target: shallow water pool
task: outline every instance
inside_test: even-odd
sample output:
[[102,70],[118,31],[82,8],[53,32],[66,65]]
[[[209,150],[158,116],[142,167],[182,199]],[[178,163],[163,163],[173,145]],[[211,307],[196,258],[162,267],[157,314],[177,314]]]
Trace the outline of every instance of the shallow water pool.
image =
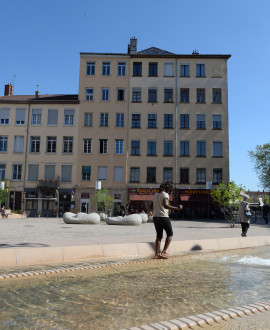
[[192,315],[270,299],[270,268],[269,247],[203,254],[195,254],[163,260],[152,261],[145,263],[132,263],[128,265],[115,265],[99,269],[93,269],[68,273],[7,280],[0,281],[0,328],[7,329],[33,328],[82,329],[119,329]]

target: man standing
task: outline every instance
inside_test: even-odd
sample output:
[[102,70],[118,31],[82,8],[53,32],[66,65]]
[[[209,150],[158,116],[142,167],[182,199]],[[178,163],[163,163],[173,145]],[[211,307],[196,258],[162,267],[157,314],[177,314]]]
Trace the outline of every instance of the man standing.
[[[150,211],[153,210],[153,219],[156,231],[155,252],[155,259],[168,259],[169,255],[167,254],[167,250],[172,240],[173,234],[171,223],[169,216],[169,210],[182,210],[184,206],[180,205],[179,207],[169,206],[169,194],[171,194],[173,190],[173,186],[167,182],[160,185],[160,191],[153,196],[153,202]],[[162,252],[160,252],[161,241],[163,237],[163,230],[165,230],[167,236],[165,242]]]

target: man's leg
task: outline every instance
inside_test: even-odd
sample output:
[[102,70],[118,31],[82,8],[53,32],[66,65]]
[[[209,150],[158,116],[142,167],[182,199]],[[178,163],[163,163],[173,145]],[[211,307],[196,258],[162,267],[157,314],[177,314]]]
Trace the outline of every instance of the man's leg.
[[167,236],[165,242],[164,247],[162,253],[163,254],[167,255],[167,250],[172,240],[173,236]]
[[159,258],[160,249],[161,243],[161,239],[157,238],[156,237],[155,246],[155,259]]
[[172,240],[173,236],[173,232],[170,219],[168,218],[164,218],[164,229],[166,232],[167,236],[165,242],[164,247],[161,253],[161,256],[169,258],[168,257],[170,256],[167,254],[167,250]]

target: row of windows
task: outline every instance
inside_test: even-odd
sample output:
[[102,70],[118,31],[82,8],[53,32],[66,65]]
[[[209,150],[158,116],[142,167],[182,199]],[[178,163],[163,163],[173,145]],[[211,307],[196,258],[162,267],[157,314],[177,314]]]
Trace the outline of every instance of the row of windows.
[[[174,103],[174,92],[173,88],[164,88],[163,101],[165,103]],[[180,103],[190,103],[190,88],[180,88]],[[196,103],[206,103],[206,88],[196,88]],[[158,103],[158,89],[152,87],[148,89],[148,102],[153,103]],[[222,93],[221,88],[212,88],[212,103],[222,103]],[[142,92],[141,88],[132,88],[132,102],[138,102],[138,103],[142,102]],[[100,97],[101,101],[110,101],[110,88],[101,88],[101,95]],[[94,88],[85,88],[85,100],[90,101],[95,101],[94,94]],[[126,92],[124,88],[117,88],[116,99],[118,101],[125,101],[126,97]]]
[[[72,165],[70,164],[62,164],[61,167],[61,181],[64,182],[71,182],[72,180]],[[29,164],[28,167],[28,181],[38,181],[39,173],[39,164]],[[22,171],[23,167],[22,164],[12,164],[12,170],[11,179],[14,180],[22,180]],[[46,180],[55,180],[56,178],[55,171],[56,165],[54,164],[46,164],[45,167],[45,176],[44,176]],[[6,165],[4,164],[0,164],[0,179],[5,180],[6,178]]]
[[[148,77],[157,77],[159,71],[157,62],[148,62]],[[174,62],[164,63],[164,68],[163,75],[167,77],[172,77],[175,75],[174,70]],[[101,67],[101,76],[111,76],[111,61],[103,61]],[[93,60],[86,63],[86,76],[96,76],[96,64]],[[132,72],[134,77],[138,76],[141,77],[143,70],[143,62],[133,62],[133,70]],[[180,63],[180,77],[190,77],[190,63]],[[126,62],[117,62],[117,76],[126,76]],[[205,63],[196,63],[196,77],[205,77]]]
[[[76,123],[74,122],[75,110],[73,109],[67,109],[69,110],[64,110],[64,116],[63,125],[66,126],[72,126]],[[47,126],[53,125],[52,126],[58,125],[58,110],[56,109],[48,109]],[[31,114],[31,125],[41,125],[42,121],[42,109],[32,109]],[[25,125],[26,123],[26,109],[16,109],[15,124],[16,125]],[[0,109],[0,124],[3,125],[9,125],[10,121],[10,110],[8,109]]]
[[[72,165],[68,164],[61,164],[61,182],[72,182]],[[39,175],[39,164],[28,164],[28,181],[38,181]],[[44,176],[45,180],[56,180],[55,172],[56,164],[45,164],[45,174]],[[146,178],[147,183],[157,183],[156,172],[156,167],[146,167]],[[22,180],[22,164],[12,164],[12,180]],[[140,167],[130,167],[130,183],[140,183]],[[196,171],[196,183],[202,184],[206,183],[206,168],[198,168]],[[114,166],[114,182],[123,182],[123,166]],[[180,183],[185,184],[190,184],[189,179],[189,168],[180,168]],[[86,181],[91,181],[91,166],[82,166],[81,175],[81,180]],[[167,167],[163,167],[163,181],[173,182],[173,168]],[[97,179],[101,181],[107,181],[107,166],[98,166],[98,175]],[[222,182],[222,169],[213,169],[213,177],[212,182],[215,184]],[[0,179],[5,180],[6,176],[6,164],[0,164]]]
[[[31,136],[29,149],[30,153],[40,153],[41,140],[41,136]],[[46,142],[46,153],[56,153],[57,149],[57,137],[52,137],[48,136]],[[13,151],[16,153],[22,153],[24,150],[24,136],[14,136],[14,147]],[[73,153],[73,137],[63,137],[63,144],[62,153]],[[173,146],[174,142],[171,140],[165,140],[163,143],[163,156],[173,156],[174,150]],[[131,155],[136,156],[141,156],[141,140],[131,140]],[[147,140],[147,156],[157,156],[157,142],[154,140]],[[124,139],[115,139],[114,144],[114,153],[120,155],[124,154]],[[180,156],[190,156],[190,145],[189,141],[180,141]],[[206,157],[206,141],[197,141],[197,152],[196,156]],[[222,157],[222,142],[218,141],[213,141],[213,157]],[[92,139],[83,139],[83,154],[92,154]],[[108,154],[108,139],[99,139],[99,154]],[[7,152],[8,148],[8,136],[0,136],[0,152]]]
[[[173,146],[174,144],[172,140],[163,141],[163,156],[174,156],[174,150]],[[196,144],[197,149],[196,150],[196,157],[207,157],[206,148],[206,141],[197,141]],[[154,140],[148,140],[147,143],[147,156],[157,156],[157,142]],[[180,141],[180,156],[185,157],[190,157],[190,145],[189,141]],[[132,140],[131,143],[131,156],[141,156],[141,148],[139,140]],[[214,141],[213,144],[212,153],[213,157],[222,157],[222,141]]]
[[[146,167],[146,183],[157,183],[156,171],[156,167]],[[207,180],[206,175],[206,168],[197,168],[196,171],[196,182],[194,183],[201,184],[205,184]],[[140,167],[130,167],[130,183],[140,183]],[[179,184],[190,184],[189,173],[189,168],[180,168],[180,177]],[[165,167],[163,170],[163,182],[173,182],[173,168]],[[222,169],[213,169],[213,176],[211,181],[215,184],[222,183]]]
[[[39,136],[31,136],[30,139],[29,151],[32,153],[39,153],[40,151],[41,141],[41,137]],[[18,153],[23,153],[24,151],[24,136],[14,136],[14,139],[13,152]],[[48,136],[47,135],[46,148],[46,152],[49,153],[56,153],[57,143],[57,137],[53,136],[54,137]],[[73,151],[73,137],[68,137],[64,136],[63,139],[62,152],[65,153],[72,153]],[[7,152],[8,150],[8,136],[0,136],[0,152]]]
[[[206,114],[196,114],[196,125],[197,129],[206,129]],[[141,114],[137,113],[133,113],[131,117],[131,128],[141,128]],[[222,115],[216,114],[212,116],[212,129],[222,129]],[[148,114],[147,123],[147,128],[157,128],[157,114],[152,113]],[[190,128],[190,114],[180,114],[180,128]],[[163,127],[166,128],[173,128],[173,123],[174,114],[164,114],[163,117],[164,122]],[[100,113],[100,121],[99,123],[100,127],[109,127],[109,113]],[[115,127],[124,127],[125,117],[124,113],[116,113],[115,122]],[[84,127],[93,127],[93,113],[84,113]]]
[[[205,129],[206,127],[206,115],[204,114],[197,114],[196,117],[196,128],[199,129]],[[181,114],[180,117],[180,128],[185,129],[183,128],[187,129],[190,128],[190,115],[188,114]],[[172,114],[165,114],[163,115],[164,123],[164,128],[174,128],[174,120],[173,122],[174,115]],[[212,115],[212,128],[215,129],[222,129],[222,115],[220,115],[214,114],[216,115]],[[141,128],[141,114],[135,113],[137,114],[132,114],[131,121],[132,119],[131,126],[133,128]],[[147,122],[148,128],[157,128],[157,114],[148,114],[148,120]]]

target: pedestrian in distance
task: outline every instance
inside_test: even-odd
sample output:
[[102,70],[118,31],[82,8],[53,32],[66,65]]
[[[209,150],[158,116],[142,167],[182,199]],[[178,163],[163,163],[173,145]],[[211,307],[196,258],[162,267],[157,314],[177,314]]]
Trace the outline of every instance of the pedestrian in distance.
[[247,215],[246,212],[251,212],[250,207],[248,202],[249,196],[246,194],[244,194],[242,195],[243,199],[240,203],[237,217],[237,221],[240,222],[242,229],[241,237],[245,237],[247,236],[247,232],[249,228],[250,224],[250,216]]
[[[156,232],[155,249],[155,254],[154,259],[168,259],[169,257],[167,250],[172,240],[173,232],[171,222],[169,216],[169,210],[182,210],[184,206],[180,205],[179,207],[169,206],[169,196],[173,191],[173,186],[167,182],[160,185],[159,192],[154,194],[152,203],[149,210],[148,216],[153,215],[153,220],[155,227]],[[167,236],[165,242],[164,247],[162,251],[160,251],[161,243],[163,236],[163,230],[165,230]]]
[[270,206],[268,204],[264,204],[263,207],[263,217],[265,221],[265,224],[268,224],[268,215],[270,210]]
[[5,206],[3,205],[1,209],[1,213],[2,219],[6,219],[6,217]]

